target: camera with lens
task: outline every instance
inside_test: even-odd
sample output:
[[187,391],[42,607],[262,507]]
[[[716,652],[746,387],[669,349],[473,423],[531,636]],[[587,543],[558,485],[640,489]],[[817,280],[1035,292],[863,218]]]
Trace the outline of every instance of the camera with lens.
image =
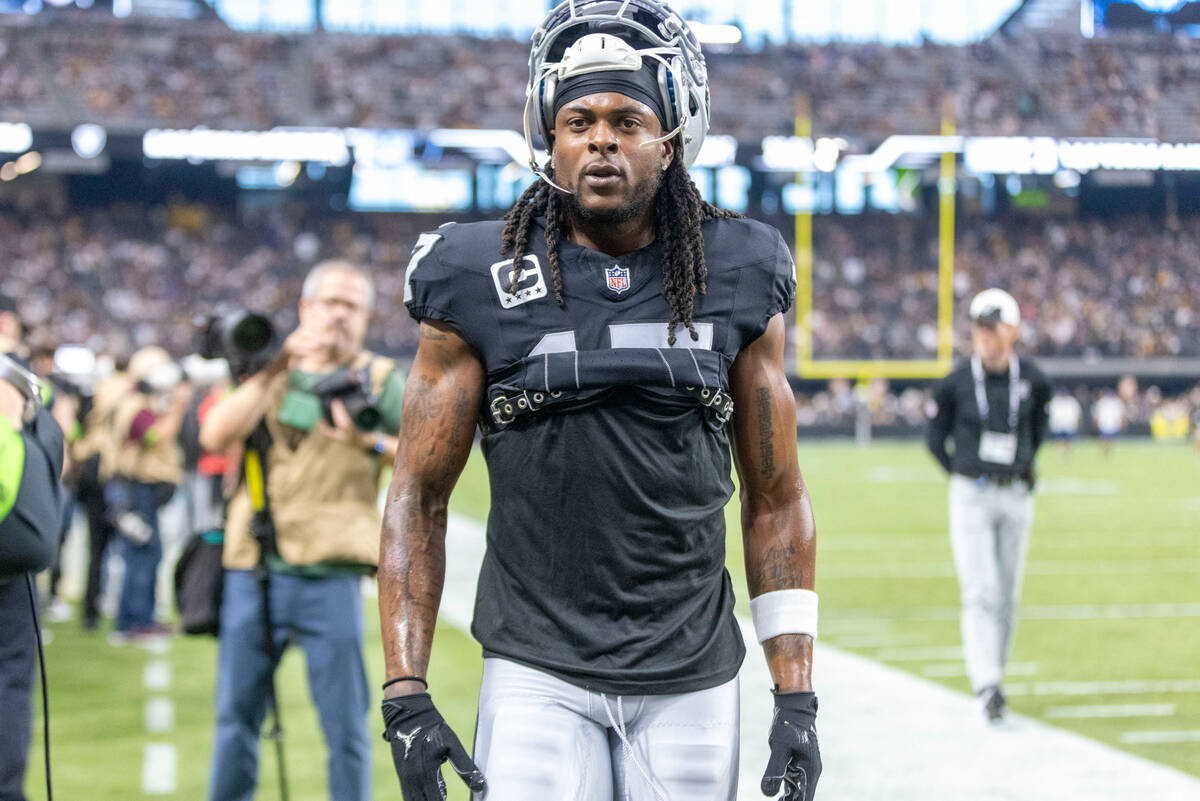
[[226,358],[234,377],[245,376],[256,372],[266,366],[277,347],[277,335],[271,320],[263,314],[242,309],[234,309],[222,313],[198,318],[196,322],[197,331],[196,342],[197,354],[206,359]]
[[6,354],[0,352],[0,380],[9,384],[21,395],[23,402],[21,422],[25,425],[31,424],[36,416],[38,410],[41,406],[41,386],[38,378],[21,364]]
[[358,369],[343,369],[330,374],[314,385],[312,391],[320,399],[326,421],[333,425],[332,402],[339,399],[342,403],[357,429],[366,432],[377,430],[382,422],[382,414],[379,408],[379,397],[373,392],[368,365]]

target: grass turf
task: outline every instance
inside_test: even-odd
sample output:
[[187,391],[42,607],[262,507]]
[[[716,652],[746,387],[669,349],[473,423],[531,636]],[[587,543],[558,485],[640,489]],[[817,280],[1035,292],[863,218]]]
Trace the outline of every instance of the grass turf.
[[[912,648],[952,648],[959,643],[956,586],[946,532],[946,481],[919,445],[906,443],[857,448],[846,444],[800,445],[800,461],[813,498],[819,533],[817,590],[822,594],[822,640],[914,673],[951,672],[960,661],[949,651],[916,652]],[[1047,446],[1039,461],[1042,480],[1022,607],[1054,618],[1056,607],[1200,603],[1200,459],[1190,448],[1120,442],[1109,459],[1088,442],[1066,454]],[[55,638],[48,648],[51,695],[50,711],[56,795],[76,801],[121,801],[141,797],[142,754],[148,743],[170,743],[178,748],[178,788],[171,798],[203,799],[212,744],[215,640],[178,637],[160,658],[135,647],[113,648],[72,622],[48,625]],[[1037,675],[1012,677],[1012,682],[1195,679],[1200,637],[1194,605],[1190,617],[1099,617],[1092,619],[1022,619],[1012,660],[1036,665]],[[1092,704],[1175,704],[1170,717],[1054,719],[1048,722],[1200,776],[1200,742],[1132,746],[1119,740],[1125,731],[1200,731],[1200,692],[1166,694],[1018,695],[1011,699],[1015,710],[1039,718],[1055,707]],[[295,649],[285,656],[278,679],[287,734],[287,762],[292,801],[325,798],[325,753],[304,678],[303,657]],[[479,649],[469,636],[449,626],[439,626],[431,669],[439,706],[464,740],[470,740],[481,667]],[[147,734],[142,709],[151,692],[141,686],[145,664],[155,658],[167,659],[173,672],[174,729],[160,736]],[[489,484],[477,451],[455,491],[453,509],[481,520],[486,517]],[[742,613],[747,611],[736,498],[729,508],[728,560]],[[373,736],[375,798],[400,798],[386,744]],[[372,688],[384,678],[374,600],[367,600],[367,656]],[[259,799],[278,797],[272,745],[263,743]],[[34,748],[27,783],[30,799],[45,797],[39,750]],[[932,678],[963,693],[968,685],[960,674]],[[451,800],[468,798],[456,777],[448,776]]]

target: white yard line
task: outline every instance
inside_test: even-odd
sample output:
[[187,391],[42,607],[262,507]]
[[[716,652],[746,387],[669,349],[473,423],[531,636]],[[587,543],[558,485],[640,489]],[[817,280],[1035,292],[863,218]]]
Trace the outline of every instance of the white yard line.
[[171,685],[171,670],[169,661],[162,659],[154,659],[147,661],[143,671],[143,688],[150,691],[161,691],[169,689]]
[[[1026,575],[1031,576],[1124,575],[1200,574],[1200,560],[1190,559],[1129,560],[1117,561],[1056,560],[1031,560],[1026,567]],[[894,562],[878,565],[823,567],[820,574],[822,580],[835,579],[868,579],[891,578],[926,579],[938,578],[953,579],[957,577],[953,563],[947,559],[935,562]]]
[[[143,668],[142,683],[148,694],[144,706],[144,727],[151,736],[160,736],[173,731],[175,723],[175,708],[172,699],[164,694],[170,691],[172,680],[171,666],[165,655],[169,652],[171,644],[168,637],[153,638],[142,646],[150,654]],[[144,745],[142,771],[142,792],[146,795],[173,795],[177,789],[178,753],[175,744],[161,742],[151,742]]]
[[1018,614],[1021,619],[1064,620],[1131,619],[1140,618],[1183,618],[1200,616],[1200,602],[1178,603],[1123,604],[1111,605],[1055,605],[1020,607]]
[[[945,678],[965,676],[965,665],[961,658],[957,661],[945,662],[937,662],[925,665],[921,670],[921,675],[932,678]],[[1005,675],[1010,677],[1015,676],[1033,676],[1038,674],[1040,670],[1039,662],[1010,662],[1006,667]]]
[[949,549],[948,534],[931,535],[919,534],[853,534],[833,533],[824,536],[818,546],[819,552],[830,551],[874,551],[885,549],[889,552],[911,549],[919,549],[924,550],[944,544]]
[[153,734],[163,734],[172,731],[174,727],[175,715],[174,704],[170,698],[157,696],[147,699],[144,709],[144,721],[146,730]]
[[875,659],[881,661],[916,661],[921,662],[930,661],[951,660],[962,657],[963,653],[961,645],[951,645],[947,646],[922,646],[883,648],[877,650],[874,655]]
[[1176,730],[1174,731],[1144,731],[1123,733],[1120,737],[1121,743],[1142,745],[1153,744],[1200,743],[1200,730]]
[[877,465],[867,472],[866,481],[873,483],[895,483],[914,484],[945,483],[945,477],[937,472],[930,470],[915,470],[908,466],[898,465]]
[[[1018,611],[1019,618],[1027,620],[1083,620],[1200,617],[1200,602],[1177,603],[1096,605],[1022,605]],[[960,607],[956,606],[918,607],[894,610],[883,619],[893,623],[957,620],[960,614]],[[839,614],[828,615],[822,623],[832,630],[840,630],[843,626],[861,625],[864,621],[881,618],[877,615],[855,613]]]
[[1095,705],[1055,706],[1046,708],[1043,714],[1048,718],[1057,719],[1098,719],[1141,717],[1165,717],[1174,716],[1176,704],[1165,703],[1163,704],[1117,704]]
[[[948,533],[935,531],[926,533],[875,531],[835,531],[824,531],[818,546],[819,550],[872,550],[884,548],[890,551],[898,549],[936,547],[942,544],[949,546]],[[1103,532],[1099,541],[1101,550],[1128,550],[1135,552],[1147,546],[1189,546],[1197,544],[1200,538],[1195,531],[1180,529],[1168,530],[1120,532],[1120,541],[1109,541],[1117,536],[1117,532]],[[1098,546],[1095,538],[1080,541],[1052,539],[1048,537],[1038,538],[1035,532],[1034,547],[1057,551],[1082,551],[1090,554],[1095,552]]]
[[[1151,798],[1157,801],[1188,801],[1200,797],[1200,779],[1015,714],[1006,726],[986,726],[973,699],[885,665],[818,643],[814,660],[814,681],[821,699],[820,727],[824,770],[820,786],[820,801],[1015,801],[1126,801],[1131,798]],[[741,674],[742,706],[741,779],[737,801],[763,800],[758,784],[766,759],[766,736],[772,711],[770,675],[746,620],[741,620],[744,636],[750,645]],[[484,547],[483,527],[472,519],[451,515],[448,534],[446,591],[440,608],[443,622],[467,631],[471,617],[478,570]]]
[[1046,496],[1110,496],[1115,495],[1120,491],[1118,482],[1107,480],[1098,480],[1067,478],[1048,478],[1038,482],[1036,494]]
[[920,632],[873,631],[875,632],[829,634],[827,640],[838,647],[851,649],[862,648],[878,648],[900,646],[913,646],[923,644],[928,638]]
[[142,771],[142,792],[146,795],[166,795],[175,793],[177,788],[178,753],[175,745],[160,743],[145,744]]
[[[1110,480],[1082,479],[1065,477],[1043,479],[1038,483],[1037,494],[1055,496],[1109,496],[1117,494],[1120,488],[1118,482]],[[868,471],[865,481],[873,483],[930,484],[945,483],[945,476],[930,470],[916,469],[902,465],[878,465]]]
[[1121,680],[1099,681],[1054,681],[1027,683],[1011,683],[1006,685],[1005,691],[1008,696],[1101,695],[1122,695],[1188,693],[1200,693],[1200,680],[1189,679],[1177,680]]

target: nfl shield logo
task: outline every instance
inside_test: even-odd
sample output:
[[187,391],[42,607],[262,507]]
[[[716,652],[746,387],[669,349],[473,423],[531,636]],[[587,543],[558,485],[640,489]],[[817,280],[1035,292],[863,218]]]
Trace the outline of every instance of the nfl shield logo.
[[618,265],[605,269],[607,287],[614,292],[621,293],[628,290],[630,285],[629,276],[629,270]]

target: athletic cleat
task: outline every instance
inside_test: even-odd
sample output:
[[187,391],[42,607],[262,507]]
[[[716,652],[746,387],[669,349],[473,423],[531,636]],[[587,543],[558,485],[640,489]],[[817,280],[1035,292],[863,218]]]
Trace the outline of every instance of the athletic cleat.
[[1007,702],[999,686],[993,686],[982,689],[978,695],[985,716],[990,723],[998,723],[1003,721],[1007,708]]

